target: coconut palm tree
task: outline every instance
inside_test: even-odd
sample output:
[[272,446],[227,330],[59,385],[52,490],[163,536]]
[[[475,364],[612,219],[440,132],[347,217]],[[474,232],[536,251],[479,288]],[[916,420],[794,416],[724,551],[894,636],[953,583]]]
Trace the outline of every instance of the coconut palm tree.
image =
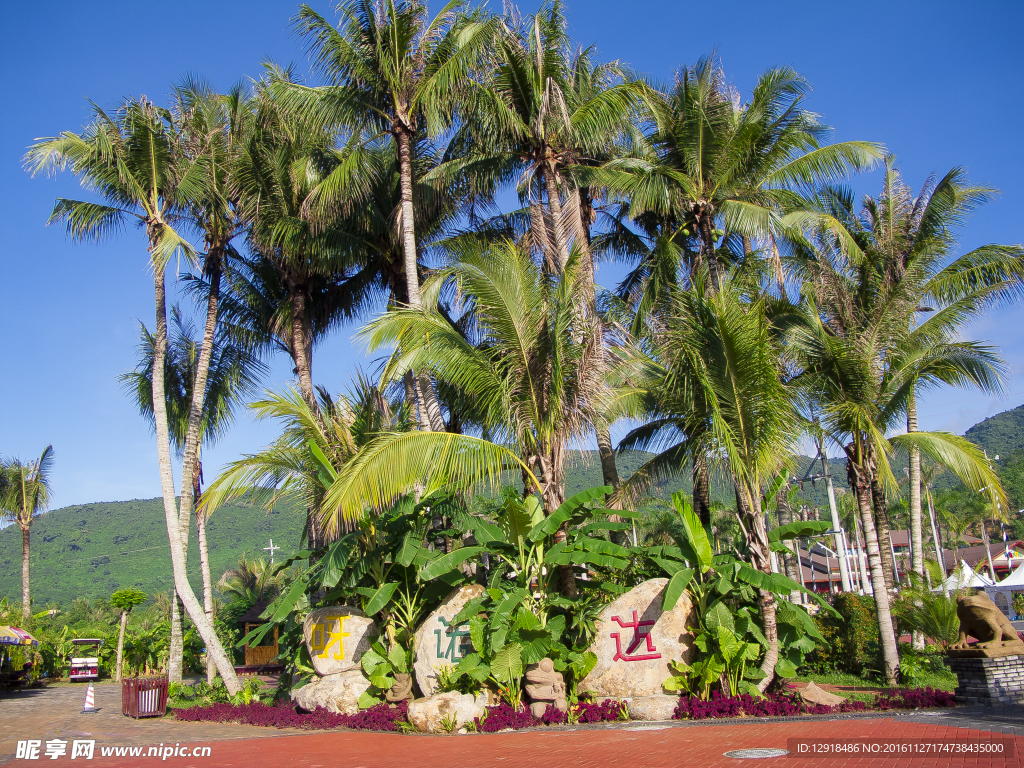
[[[594,373],[589,359],[595,352],[592,336],[587,332],[577,299],[583,280],[579,263],[574,257],[557,277],[547,274],[533,262],[529,253],[510,242],[494,246],[467,241],[449,271],[463,304],[461,308],[470,325],[467,332],[439,312],[413,309],[392,312],[370,323],[360,334],[373,350],[391,344],[399,350],[384,369],[384,382],[411,368],[429,370],[436,379],[464,393],[466,402],[472,404],[472,419],[490,439],[515,446],[522,466],[534,471],[524,474],[524,493],[540,493],[546,515],[553,513],[565,500],[565,452],[573,440],[582,437],[592,426],[602,389],[587,377]],[[562,592],[570,597],[576,590],[571,566],[560,566]],[[326,502],[330,507],[335,498],[329,490]],[[555,536],[564,541],[565,529]]]
[[[1024,296],[1024,249],[1018,246],[988,244],[956,256],[958,231],[972,211],[992,197],[994,190],[970,184],[962,168],[953,168],[938,180],[929,179],[915,197],[896,169],[894,158],[888,157],[882,193],[877,199],[865,198],[862,205],[862,229],[870,234],[871,246],[884,252],[892,265],[893,278],[909,283],[908,289],[918,295],[907,322],[911,329],[910,345],[924,350],[956,340],[963,327],[981,312],[999,302]],[[909,507],[913,556],[912,569],[923,577],[924,559],[921,498],[921,458],[919,450],[910,448]],[[917,394],[928,387],[949,383],[978,386],[986,391],[998,390],[999,382],[983,369],[972,379],[950,382],[947,377],[934,374],[915,377],[907,404],[907,431],[917,431]]]
[[[435,138],[450,129],[462,94],[470,84],[472,72],[496,25],[479,13],[466,14],[464,0],[451,0],[430,20],[425,5],[417,0],[397,0],[378,5],[367,0],[348,0],[337,7],[341,20],[338,30],[305,4],[293,20],[294,27],[306,40],[315,66],[329,83],[315,89],[281,80],[279,91],[284,101],[319,125],[329,125],[373,137],[385,135],[391,138],[398,160],[401,196],[400,220],[408,306],[417,307],[421,305],[414,198],[415,175],[413,146],[422,131]],[[430,382],[419,381],[431,430],[444,430],[440,407]]]
[[0,462],[0,476],[4,477],[0,484],[0,517],[18,524],[22,534],[22,612],[27,620],[31,615],[30,567],[29,562],[31,525],[37,515],[45,511],[49,504],[51,494],[50,475],[53,467],[54,455],[52,446],[47,446],[36,461],[24,463],[17,459]]
[[899,663],[891,617],[889,583],[885,574],[876,521],[883,494],[897,485],[887,458],[895,448],[906,450],[913,446],[949,468],[970,486],[988,488],[994,502],[1005,496],[993,470],[987,465],[980,450],[964,438],[941,432],[919,432],[886,438],[905,415],[909,390],[906,382],[921,375],[971,378],[982,370],[991,372],[992,357],[986,349],[961,341],[945,354],[932,357],[912,353],[909,343],[906,306],[917,298],[901,290],[906,285],[889,279],[886,260],[876,251],[858,246],[861,240],[844,227],[845,236],[825,235],[814,259],[805,263],[801,320],[791,328],[787,346],[800,366],[798,381],[826,439],[846,453],[850,485],[856,500],[866,545],[888,679],[895,682]]
[[273,418],[283,426],[281,436],[264,450],[230,463],[208,488],[203,501],[203,510],[207,515],[232,500],[244,497],[253,503],[271,507],[283,500],[301,503],[308,509],[321,510],[327,488],[361,450],[379,434],[404,433],[411,428],[408,407],[387,401],[376,388],[360,377],[353,392],[333,399],[323,390],[319,391],[318,409],[314,411],[294,389],[279,393],[269,392],[249,406],[257,419]]
[[[514,180],[520,197],[529,210],[529,243],[550,272],[563,270],[573,246],[579,249],[584,278],[582,299],[598,334],[594,341],[600,351],[604,345],[596,306],[590,228],[594,211],[590,188],[577,186],[571,177],[572,166],[595,166],[617,155],[623,136],[635,131],[635,120],[645,103],[649,90],[643,82],[629,79],[619,63],[595,64],[593,49],[582,50],[570,56],[563,5],[558,1],[547,4],[534,16],[521,21],[516,15],[508,16],[488,58],[484,83],[467,99],[466,118],[447,152],[448,160],[430,175],[446,183],[465,178],[473,197],[491,201],[499,186]],[[607,422],[598,419],[595,428],[604,482],[616,489],[620,484]],[[603,355],[593,357],[594,365],[604,366]],[[546,194],[547,216],[542,210]]]
[[[727,278],[712,292],[709,271],[704,267],[692,276],[692,289],[675,292],[670,318],[659,344],[660,378],[651,378],[651,389],[676,393],[670,399],[659,393],[662,409],[672,401],[673,411],[627,435],[621,446],[635,446],[673,435],[678,442],[631,477],[623,486],[624,491],[636,493],[649,485],[654,476],[671,462],[677,471],[683,462],[705,456],[729,478],[735,490],[738,518],[753,567],[768,575],[772,573],[770,549],[763,498],[786,468],[802,431],[796,408],[797,391],[789,385],[779,332],[770,321],[767,297],[747,297],[743,282],[734,277]],[[768,650],[761,666],[767,676],[759,683],[762,691],[770,684],[779,655],[774,593],[762,588],[757,592]]]
[[[317,406],[312,374],[312,341],[314,337],[314,319],[319,321],[317,330],[324,334],[342,315],[327,302],[319,303],[319,313],[310,312],[314,296],[333,297],[344,293],[339,287],[352,267],[353,238],[337,227],[313,221],[308,204],[339,161],[334,149],[336,136],[283,110],[266,82],[257,85],[255,125],[236,158],[234,183],[238,186],[242,214],[248,223],[248,245],[260,262],[247,272],[257,278],[263,291],[256,291],[257,306],[261,294],[270,293],[271,325],[249,329],[263,340],[275,337],[283,341],[294,361],[300,391],[311,409]],[[238,304],[253,306],[254,295],[244,293]],[[271,75],[283,82],[291,73],[275,69]]]
[[[201,417],[199,441],[193,446],[195,470],[192,481],[192,497],[199,503],[202,491],[202,447],[213,445],[230,427],[239,401],[254,391],[267,368],[246,349],[235,344],[229,330],[221,326],[212,341],[213,350],[206,354],[195,337],[195,330],[176,305],[172,310],[172,329],[164,371],[171,445],[178,456],[182,458],[187,446],[194,387],[199,380],[198,369],[204,357],[208,373],[204,377],[206,389]],[[146,420],[153,419],[152,388],[154,337],[143,324],[140,330],[139,361],[134,371],[121,375],[120,380]],[[214,608],[206,534],[208,515],[200,512],[196,518],[205,615],[213,622]],[[170,652],[172,658],[183,650],[172,625]],[[212,679],[214,671],[211,659],[207,675]],[[181,535],[187,538],[187,528]]]
[[[103,203],[58,198],[49,222],[64,222],[70,235],[77,240],[102,240],[134,222],[143,225],[147,236],[149,261],[154,271],[156,322],[154,338],[154,370],[164,369],[167,342],[165,269],[175,252],[183,252],[191,259],[195,251],[176,230],[184,209],[204,194],[204,161],[187,156],[181,141],[181,128],[174,114],[144,99],[127,101],[116,113],[109,114],[94,106],[94,119],[81,133],[65,132],[57,137],[41,139],[30,147],[25,162],[33,173],[48,169],[61,170],[69,166],[86,187],[97,191]],[[153,376],[153,401],[162,492],[176,589],[230,692],[236,693],[239,687],[232,666],[188,581],[172,470],[169,433],[163,376]],[[176,665],[167,670],[172,679],[180,679],[181,669]]]

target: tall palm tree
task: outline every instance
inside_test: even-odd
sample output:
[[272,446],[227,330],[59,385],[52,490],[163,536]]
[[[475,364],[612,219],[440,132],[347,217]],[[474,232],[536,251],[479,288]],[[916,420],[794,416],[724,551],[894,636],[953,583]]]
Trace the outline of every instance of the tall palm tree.
[[29,562],[30,548],[30,529],[35,517],[48,507],[51,495],[50,474],[52,470],[54,455],[52,446],[47,446],[37,460],[25,464],[16,458],[0,463],[0,475],[3,479],[0,483],[0,517],[17,523],[22,533],[22,611],[26,619],[31,616],[30,570]]
[[[636,142],[633,152],[588,173],[589,183],[624,203],[624,213],[638,222],[652,246],[641,259],[643,282],[653,276],[662,288],[640,291],[650,299],[662,295],[675,280],[676,269],[693,275],[705,264],[711,275],[710,289],[715,290],[731,264],[752,260],[758,243],[770,252],[783,230],[783,218],[802,207],[797,187],[822,183],[870,165],[882,156],[877,144],[859,141],[823,144],[829,129],[802,105],[809,86],[793,69],[771,69],[760,77],[748,102],[743,104],[713,57],[699,60],[695,66],[681,68],[670,91],[651,102],[653,127],[646,141]],[[706,525],[710,518],[710,490],[705,459],[697,456],[694,463],[694,508]],[[633,244],[632,252],[644,252]]]
[[[992,197],[994,190],[970,184],[963,169],[953,168],[938,180],[929,179],[916,196],[903,181],[891,157],[887,159],[882,194],[876,199],[866,197],[863,203],[862,226],[870,235],[871,246],[884,252],[892,267],[893,279],[907,282],[918,298],[907,321],[911,329],[910,344],[924,349],[956,339],[963,326],[995,303],[1024,296],[1024,247],[989,244],[955,256],[958,231],[972,211]],[[921,454],[915,447],[910,450],[909,502],[911,539],[913,554],[912,569],[923,577],[924,561],[921,496]],[[944,376],[916,376],[907,404],[907,431],[917,431],[917,394],[924,388],[949,382]],[[999,384],[983,372],[972,381],[960,381],[992,392]]]
[[[575,186],[569,170],[574,166],[595,166],[616,155],[623,136],[635,130],[634,122],[649,93],[645,83],[627,78],[619,62],[596,64],[591,48],[570,56],[563,5],[556,1],[545,5],[536,15],[521,21],[514,15],[506,17],[502,32],[494,42],[483,82],[467,101],[466,118],[448,150],[448,159],[431,176],[450,183],[455,178],[466,179],[472,194],[490,201],[501,184],[513,181],[529,211],[529,240],[542,262],[554,273],[564,268],[572,247],[578,248],[583,265],[583,292],[581,297],[597,330],[596,347],[603,350],[603,340],[597,312],[590,238],[593,201],[589,188]],[[595,428],[604,483],[617,489],[619,482],[608,424],[598,419]],[[603,354],[592,359],[596,366],[604,365]],[[547,217],[541,208],[546,194]]]
[[[794,454],[801,431],[796,408],[797,391],[786,382],[787,374],[779,332],[770,321],[767,296],[748,299],[743,281],[727,277],[715,291],[710,290],[710,277],[706,266],[692,276],[692,289],[676,291],[666,329],[659,341],[658,375],[650,381],[651,388],[673,393],[673,409],[647,427],[639,427],[623,440],[622,446],[657,440],[659,432],[682,437],[665,455],[674,467],[706,455],[730,478],[735,490],[738,517],[753,566],[767,575],[772,572],[771,551],[762,500]],[[775,600],[772,592],[761,588],[758,599],[768,648],[761,668],[767,676],[759,683],[762,691],[770,684],[779,655]],[[658,457],[624,483],[624,491],[634,493],[648,486],[665,461]],[[663,409],[670,401],[660,394]]]
[[[589,358],[596,353],[590,333],[579,331],[582,319],[577,298],[583,280],[578,262],[572,257],[559,276],[548,275],[533,262],[529,253],[509,242],[495,246],[468,242],[449,271],[463,302],[462,310],[470,325],[468,333],[437,311],[407,309],[386,314],[369,324],[361,333],[372,349],[394,344],[398,350],[384,370],[385,382],[409,368],[429,370],[436,379],[464,393],[472,409],[471,418],[490,439],[516,446],[523,466],[533,471],[524,475],[524,493],[540,493],[546,515],[552,513],[565,501],[565,454],[570,444],[591,429],[602,389],[587,378],[594,373]],[[561,589],[568,597],[576,594],[576,586],[571,566],[560,566]],[[555,538],[565,540],[564,527]],[[332,493],[325,502],[331,507]]]
[[[97,191],[104,203],[58,199],[49,222],[64,222],[70,235],[77,240],[102,240],[135,221],[143,226],[147,236],[149,261],[154,271],[156,326],[154,337],[154,370],[163,370],[167,347],[165,269],[172,256],[179,250],[191,258],[195,252],[175,228],[184,209],[203,194],[204,161],[189,157],[182,147],[180,126],[173,113],[144,99],[128,101],[112,116],[94,106],[94,120],[81,133],[65,132],[57,137],[41,139],[30,147],[25,162],[33,173],[46,169],[63,169],[69,166],[86,187]],[[232,666],[188,581],[171,462],[170,442],[163,376],[153,376],[153,402],[162,493],[176,589],[230,692],[235,693],[239,686]],[[181,667],[172,666],[168,671],[172,679],[181,677]]]
[[[260,83],[255,102],[255,127],[238,153],[233,184],[238,186],[242,214],[248,222],[248,244],[261,262],[247,271],[275,296],[268,304],[273,318],[271,327],[249,328],[265,342],[269,332],[283,341],[294,362],[300,390],[310,408],[317,408],[312,373],[312,344],[316,319],[322,334],[341,316],[326,302],[319,304],[319,316],[311,311],[313,297],[325,298],[339,294],[338,283],[343,282],[351,266],[353,239],[337,227],[313,221],[308,204],[339,161],[334,149],[336,134],[316,127],[282,109],[269,86]],[[240,304],[258,305],[261,291],[244,293]],[[291,74],[275,70],[273,76],[283,81]]]
[[[481,52],[496,24],[479,13],[467,14],[463,0],[450,0],[432,20],[425,5],[417,0],[400,0],[377,4],[364,0],[348,0],[337,7],[341,20],[338,30],[308,6],[303,4],[293,22],[298,33],[305,37],[315,66],[329,83],[315,89],[284,81],[280,90],[285,101],[318,123],[372,136],[389,135],[398,159],[401,196],[400,221],[408,306],[421,306],[414,195],[414,144],[423,130],[434,138],[448,131]],[[440,407],[430,382],[421,380],[419,384],[432,430],[444,430]]]
[[890,579],[886,578],[876,519],[886,520],[879,504],[887,490],[897,487],[887,456],[896,448],[904,450],[914,447],[953,470],[965,483],[987,488],[994,502],[1006,495],[978,448],[965,439],[943,432],[918,432],[887,438],[905,415],[910,388],[906,385],[920,376],[943,376],[950,380],[968,380],[979,375],[992,375],[992,354],[983,347],[966,342],[951,343],[942,355],[934,348],[926,355],[917,353],[921,346],[908,339],[907,309],[918,297],[903,283],[889,279],[889,264],[879,251],[861,247],[865,239],[845,226],[820,233],[819,248],[804,263],[804,298],[799,321],[791,328],[789,347],[801,369],[798,379],[826,438],[846,453],[850,483],[857,505],[866,545],[888,681],[895,682],[899,662],[890,609]]
[[[192,481],[192,495],[198,506],[202,493],[202,449],[215,443],[230,427],[239,401],[254,391],[257,382],[266,372],[265,366],[246,349],[235,344],[228,330],[221,326],[211,342],[213,349],[205,355],[207,370],[199,439],[193,448],[195,470]],[[197,370],[204,356],[203,344],[195,339],[195,330],[177,307],[172,307],[172,329],[164,371],[171,446],[180,458],[187,449],[191,407],[195,400],[193,390],[199,378]],[[134,371],[121,375],[120,380],[143,416],[149,420],[153,419],[152,388],[154,336],[142,325],[139,349],[139,361]],[[214,606],[206,533],[208,515],[200,512],[196,518],[205,615],[213,622]],[[172,625],[171,657],[175,655],[174,630]],[[214,671],[211,660],[207,674],[211,678]],[[187,528],[181,535],[187,538]]]

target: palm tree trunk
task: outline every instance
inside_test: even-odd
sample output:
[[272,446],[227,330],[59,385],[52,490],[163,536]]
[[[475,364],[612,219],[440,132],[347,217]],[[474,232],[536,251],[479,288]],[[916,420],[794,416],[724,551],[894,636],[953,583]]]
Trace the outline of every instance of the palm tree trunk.
[[555,170],[552,166],[553,165],[549,160],[548,167],[544,175],[545,179],[548,203],[552,224],[552,232],[558,257],[558,265],[560,271],[564,270],[569,256],[568,244],[562,219],[562,208]]
[[[152,393],[161,485],[175,588],[207,648],[207,653],[213,656],[216,666],[230,695],[237,693],[240,689],[233,667],[193,592],[187,578],[184,548],[182,544],[172,469],[169,435],[163,374],[167,342],[165,280],[163,268],[157,266],[155,279],[156,327],[153,364]],[[151,243],[155,241],[155,235],[151,235]]]
[[871,484],[871,495],[876,525],[876,531],[881,551],[883,570],[887,590],[890,596],[895,595],[896,579],[896,572],[891,541],[891,537],[885,497],[877,478],[873,478]]
[[887,684],[894,687],[898,681],[899,658],[890,605],[889,594],[885,580],[879,544],[874,522],[871,488],[871,478],[866,477],[865,469],[850,462],[850,473],[858,503],[870,570],[870,576],[875,600],[880,641],[882,647]]
[[693,508],[704,527],[710,526],[711,522],[710,497],[710,480],[706,456],[699,453],[695,458],[692,472],[693,484]]
[[293,287],[292,292],[292,348],[296,372],[298,376],[301,394],[305,402],[314,412],[318,411],[311,375],[311,352],[307,330],[306,311],[306,295],[303,287]]
[[184,611],[182,603],[176,589],[172,589],[171,600],[172,598],[170,624],[170,634],[168,648],[168,654],[167,673],[169,682],[181,682],[183,674],[183,615]]
[[[418,266],[413,199],[413,173],[411,141],[412,133],[399,128],[395,133],[398,149],[400,179],[403,252],[408,306],[419,309],[422,305],[418,274]],[[439,402],[432,383],[428,376],[417,376],[421,410],[421,427],[429,431],[444,431],[445,427]]]
[[[747,542],[753,567],[765,574],[772,574],[771,550],[765,517],[762,511],[759,489],[752,489],[734,479],[738,511],[741,516],[741,524],[747,535]],[[775,666],[779,659],[779,648],[776,605],[774,594],[768,590],[758,589],[758,600],[767,647],[761,667],[766,676],[758,683],[758,689],[762,694],[771,683],[775,674]]]
[[121,613],[115,672],[115,681],[120,682],[122,677],[123,654],[124,640],[126,629],[128,614],[126,611],[122,611]]
[[398,147],[402,219],[401,226],[405,272],[408,306],[418,308],[422,305],[418,277],[418,263],[415,232],[415,225],[413,201],[413,169],[411,157],[411,133],[402,129],[396,129],[395,134]]
[[22,613],[27,620],[31,615],[30,574],[30,564],[29,560],[30,552],[30,523],[24,523],[19,518],[19,524],[22,534]]
[[[214,626],[214,612],[212,588],[206,532],[207,516],[201,513],[197,517],[197,532],[203,584],[203,600],[204,612],[210,624]],[[206,664],[207,670],[207,682],[212,683],[216,675],[216,670],[209,654],[207,654]]]
[[997,581],[996,575],[993,562],[989,534],[987,528],[987,521],[983,519],[979,523],[981,531],[981,538],[986,549],[988,566],[990,577],[993,582]]

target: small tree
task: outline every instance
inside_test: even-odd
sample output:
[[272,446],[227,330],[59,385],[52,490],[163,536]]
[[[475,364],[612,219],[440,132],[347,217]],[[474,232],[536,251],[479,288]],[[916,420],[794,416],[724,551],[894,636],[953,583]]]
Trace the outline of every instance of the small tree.
[[110,599],[110,604],[121,611],[119,636],[117,650],[117,657],[115,675],[115,680],[120,681],[122,674],[123,650],[125,634],[128,617],[133,608],[146,602],[148,596],[142,591],[135,589],[122,589],[114,592]]

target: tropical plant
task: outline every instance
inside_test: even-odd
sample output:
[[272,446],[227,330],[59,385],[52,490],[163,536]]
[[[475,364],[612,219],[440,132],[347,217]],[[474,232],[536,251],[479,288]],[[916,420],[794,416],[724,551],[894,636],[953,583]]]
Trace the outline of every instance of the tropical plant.
[[47,446],[37,460],[25,464],[16,458],[0,462],[0,519],[17,522],[22,534],[22,609],[26,619],[31,615],[30,568],[29,563],[31,525],[36,516],[45,511],[49,503],[51,492],[50,478],[54,457],[53,446]]
[[[153,370],[163,370],[167,348],[165,271],[168,263],[178,251],[191,259],[195,251],[174,228],[185,208],[203,194],[204,160],[189,158],[181,143],[181,126],[174,114],[144,99],[127,101],[112,115],[95,106],[93,122],[80,133],[66,132],[57,137],[43,139],[30,146],[25,162],[33,172],[70,167],[86,187],[97,190],[104,203],[58,198],[49,222],[64,222],[70,235],[79,240],[103,240],[132,222],[139,222],[146,230],[150,262],[154,270],[154,292],[156,311]],[[228,688],[233,692],[239,687],[231,665],[187,580],[185,555],[171,463],[170,446],[163,376],[153,376],[153,401],[162,492],[176,589]],[[176,662],[168,672],[172,680],[180,679],[181,668]],[[194,407],[189,416],[197,420],[200,415]],[[183,476],[183,482],[190,486],[191,477]],[[186,457],[193,447],[186,445]]]
[[[592,423],[600,393],[588,378],[594,372],[588,362],[594,351],[591,335],[579,328],[579,269],[574,259],[560,275],[547,278],[524,251],[509,242],[492,247],[478,242],[469,242],[449,271],[460,293],[466,318],[475,326],[471,338],[439,311],[407,309],[385,314],[360,332],[372,349],[391,344],[398,350],[385,369],[384,381],[393,380],[409,368],[430,371],[433,376],[464,393],[471,420],[480,425],[487,435],[515,446],[521,458],[516,463],[539,474],[524,474],[524,493],[540,492],[545,513],[551,515],[565,500],[565,451],[572,439],[583,436]],[[329,506],[351,507],[352,480],[328,492]],[[570,567],[561,566],[562,592],[572,597],[577,591]],[[425,438],[413,435],[406,449],[412,451]],[[465,453],[467,461],[475,461],[479,453]],[[555,537],[564,541],[565,530]]]

